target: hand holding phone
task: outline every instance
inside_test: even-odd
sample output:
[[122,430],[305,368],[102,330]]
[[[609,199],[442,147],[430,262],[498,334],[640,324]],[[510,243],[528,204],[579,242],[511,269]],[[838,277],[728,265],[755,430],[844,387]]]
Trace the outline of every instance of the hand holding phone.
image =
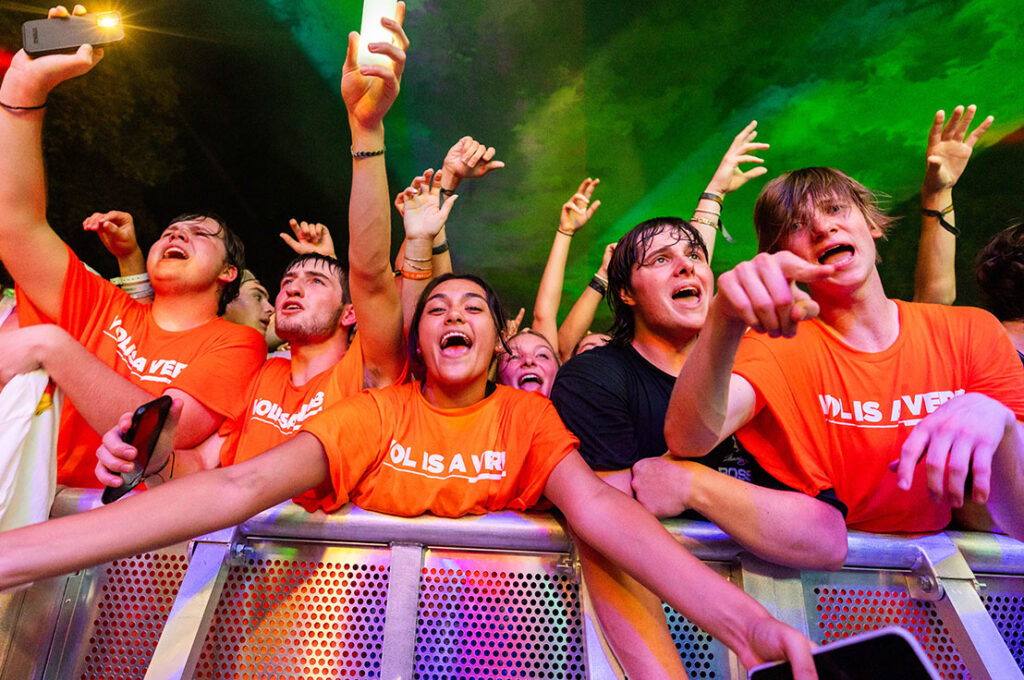
[[86,14],[27,21],[22,26],[23,47],[28,56],[35,57],[60,53],[75,53],[82,44],[97,46],[124,39],[124,30],[119,12],[112,11],[93,14]]
[[[819,680],[881,680],[885,679],[914,680],[940,680],[940,676],[916,639],[903,628],[892,626],[849,637],[815,649],[813,656]],[[748,680],[792,680],[793,674],[788,662],[759,665],[748,672]]]
[[143,481],[146,471],[171,407],[172,399],[168,396],[162,396],[139,407],[134,413],[129,428],[122,436],[122,440],[134,447],[137,453],[132,470],[120,474],[122,485],[115,487],[106,487],[102,496],[102,502],[106,504],[117,500],[135,488]]

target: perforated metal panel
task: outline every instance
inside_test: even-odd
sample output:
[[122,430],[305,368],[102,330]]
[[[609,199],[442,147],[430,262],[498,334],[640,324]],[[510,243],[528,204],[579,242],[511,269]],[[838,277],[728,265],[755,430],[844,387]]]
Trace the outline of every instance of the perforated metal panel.
[[988,576],[979,576],[979,580],[985,587],[980,594],[983,602],[1018,665],[1024,670],[1024,578],[1016,577]]
[[582,622],[575,573],[558,568],[562,555],[492,555],[464,552],[431,550],[425,555],[417,629],[415,675],[419,680],[477,679],[501,677],[560,680],[582,679],[586,677]]
[[[668,628],[690,680],[728,680],[730,674],[728,650],[723,643],[719,642],[668,605],[663,603]],[[707,564],[726,580],[731,579],[731,570],[729,565],[716,563]]]
[[269,680],[314,680],[332,678],[379,678],[390,559],[386,548],[324,546],[316,543],[254,542],[242,564],[230,568],[194,677],[198,679]]
[[183,546],[174,548],[118,561],[96,568],[95,613],[86,632],[88,647],[80,663],[78,677],[82,680],[143,679],[187,567]]
[[[903,626],[916,637],[935,665],[941,676],[947,680],[962,680],[970,677],[948,629],[933,604],[911,598],[906,588],[901,574],[891,572],[846,571],[834,574],[809,573],[804,575],[806,604],[811,638],[817,642],[825,644],[863,632],[893,625]],[[806,587],[816,576],[825,581]]]

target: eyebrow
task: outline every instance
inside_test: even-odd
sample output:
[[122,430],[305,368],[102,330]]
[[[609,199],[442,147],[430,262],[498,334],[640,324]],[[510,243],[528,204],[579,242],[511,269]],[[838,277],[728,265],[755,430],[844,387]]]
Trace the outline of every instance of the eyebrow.
[[[437,293],[433,293],[427,300],[428,302],[433,300],[437,298],[443,298],[446,300],[451,300],[450,296],[447,293],[439,292]],[[467,292],[462,294],[462,299],[469,298],[476,298],[481,300],[485,300],[485,297],[483,295],[473,292]]]

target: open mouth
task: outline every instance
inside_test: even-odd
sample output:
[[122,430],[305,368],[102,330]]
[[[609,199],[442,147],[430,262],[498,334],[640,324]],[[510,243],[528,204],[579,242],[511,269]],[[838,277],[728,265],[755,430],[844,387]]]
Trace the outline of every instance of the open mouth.
[[701,297],[700,291],[697,287],[690,285],[692,286],[687,286],[676,291],[671,296],[673,300],[690,300],[690,299],[699,301]]
[[841,264],[852,259],[854,252],[853,246],[842,244],[828,249],[818,258],[819,264]]
[[177,259],[184,260],[188,258],[187,253],[179,247],[175,246],[169,246],[163,253],[163,259]]
[[517,380],[517,387],[524,389],[531,386],[541,387],[543,384],[543,379],[539,374],[533,373],[525,373]]
[[300,311],[303,309],[302,305],[296,301],[288,301],[283,304],[281,308],[281,312]]
[[449,331],[443,335],[440,341],[440,346],[443,354],[448,355],[456,355],[466,353],[472,346],[472,341],[468,335],[460,331]]

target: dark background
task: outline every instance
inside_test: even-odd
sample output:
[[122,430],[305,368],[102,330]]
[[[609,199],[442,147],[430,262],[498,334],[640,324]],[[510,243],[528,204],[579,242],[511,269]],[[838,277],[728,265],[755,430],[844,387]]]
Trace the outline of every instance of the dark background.
[[[972,103],[997,118],[956,190],[957,221],[964,231],[958,250],[959,303],[977,303],[970,270],[975,253],[992,234],[1023,214],[1024,142],[1022,7],[1017,2],[774,2],[686,3],[658,0],[644,3],[412,0],[405,26],[412,42],[402,94],[386,121],[392,195],[426,167],[437,167],[449,146],[465,133],[496,147],[507,168],[465,185],[448,227],[456,269],[481,273],[501,291],[509,307],[531,307],[561,206],[584,177],[599,176],[602,208],[572,243],[563,314],[599,264],[602,248],[640,220],[662,214],[688,215],[730,140],[750,119],[758,119],[770,178],[788,169],[810,165],[837,166],[890,197],[890,213],[905,216],[881,247],[883,279],[892,295],[910,297],[919,228],[918,197],[926,132],[936,109]],[[63,85],[52,96],[45,130],[50,222],[86,261],[108,276],[117,266],[93,235],[81,232],[81,220],[93,211],[124,209],[134,213],[145,247],[177,213],[204,208],[220,212],[245,238],[249,265],[272,289],[291,253],[278,238],[289,217],[326,222],[344,254],[350,167],[348,130],[338,85],[348,30],[358,30],[362,3],[345,0],[138,0],[119,3],[128,32],[91,74]],[[718,242],[714,265],[717,273],[755,253],[750,211],[764,178],[727,198],[724,218],[737,243]],[[0,3],[0,46],[11,53],[20,45],[20,23],[45,15],[45,4]],[[393,248],[402,236],[397,213],[393,216]]]

